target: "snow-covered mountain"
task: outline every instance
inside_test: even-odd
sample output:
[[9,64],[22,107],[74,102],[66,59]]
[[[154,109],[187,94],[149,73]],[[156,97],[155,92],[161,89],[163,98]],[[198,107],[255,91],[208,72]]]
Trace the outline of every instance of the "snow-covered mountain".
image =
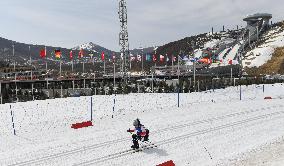
[[91,51],[98,53],[105,52],[107,54],[112,54],[110,53],[115,52],[113,51],[108,49],[93,43],[94,42],[87,42],[89,43],[85,43],[80,45],[73,48],[71,49],[75,50],[79,50],[81,49]]
[[[87,42],[89,43],[85,43],[80,45],[73,48],[71,49],[75,50],[79,50],[82,49],[90,51],[97,52],[99,53],[103,51],[108,53],[109,52],[115,52],[113,51],[112,51],[103,47],[93,43],[94,42]],[[131,53],[135,55],[136,54],[141,54],[143,52],[144,54],[151,53],[154,51],[154,47],[146,47],[144,48],[140,47],[142,48],[137,48],[130,50],[130,54]]]

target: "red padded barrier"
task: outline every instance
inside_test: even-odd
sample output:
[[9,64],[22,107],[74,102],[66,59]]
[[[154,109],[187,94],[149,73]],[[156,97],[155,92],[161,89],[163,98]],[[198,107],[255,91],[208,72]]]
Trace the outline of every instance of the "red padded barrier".
[[85,122],[72,124],[71,128],[76,129],[82,128],[86,127],[93,126],[92,122],[91,121],[87,121]]
[[272,97],[268,96],[263,99],[272,99]]
[[169,161],[168,161],[158,165],[156,166],[175,166],[174,162],[171,160]]

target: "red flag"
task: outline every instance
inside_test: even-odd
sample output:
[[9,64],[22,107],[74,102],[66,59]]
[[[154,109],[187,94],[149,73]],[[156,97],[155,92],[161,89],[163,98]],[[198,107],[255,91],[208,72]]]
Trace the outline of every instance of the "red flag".
[[79,56],[77,57],[82,58],[84,53],[82,48],[79,52]]
[[156,55],[153,55],[153,61],[156,62],[157,60]]
[[176,58],[173,54],[172,56],[172,61],[175,62],[176,62]]
[[101,60],[104,61],[105,59],[105,55],[103,51],[101,55]]
[[45,49],[41,49],[40,52],[40,56],[41,58],[45,58],[46,56],[46,50]]
[[160,62],[164,62],[164,56],[162,55],[160,55]]
[[233,61],[231,60],[229,60],[228,64],[232,65],[233,63]]
[[71,49],[70,54],[70,59],[73,60],[73,53]]

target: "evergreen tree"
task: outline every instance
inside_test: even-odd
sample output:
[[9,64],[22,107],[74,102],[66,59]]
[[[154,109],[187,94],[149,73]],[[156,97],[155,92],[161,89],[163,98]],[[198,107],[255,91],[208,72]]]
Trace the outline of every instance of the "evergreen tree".
[[174,87],[173,83],[172,83],[169,88],[169,92],[173,93],[174,91]]
[[109,88],[108,94],[111,95],[114,93],[114,89],[112,85],[110,85]]
[[54,95],[54,98],[60,98],[60,95],[58,91],[56,91]]
[[122,87],[121,82],[119,82],[117,88],[117,94],[121,94],[122,92]]
[[165,93],[169,93],[170,92],[170,88],[169,87],[165,82],[164,87],[164,91]]
[[132,89],[128,86],[130,85],[124,84],[123,87],[123,94],[129,94],[131,90]]
[[24,93],[24,98],[26,101],[30,101],[31,100],[31,96],[28,90],[27,89]]
[[184,81],[184,93],[188,93],[189,91],[189,85],[188,81]]

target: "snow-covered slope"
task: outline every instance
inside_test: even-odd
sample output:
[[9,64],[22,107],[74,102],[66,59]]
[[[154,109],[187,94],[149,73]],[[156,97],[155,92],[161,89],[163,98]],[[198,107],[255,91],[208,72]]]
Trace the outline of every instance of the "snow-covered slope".
[[247,53],[245,56],[246,57],[243,61],[243,65],[247,67],[258,67],[264,64],[269,60],[271,59],[272,55],[277,47],[283,47],[284,45],[284,28],[280,27],[276,27],[272,29],[265,35],[264,36],[264,43],[255,48],[248,52]]
[[95,48],[99,46],[91,42],[88,43],[86,43],[79,46],[72,48],[76,50],[84,49],[92,51],[95,51],[96,52]]
[[[185,94],[180,94],[180,107],[177,106],[178,94],[137,94],[110,96],[92,96],[93,122],[94,126],[87,128],[76,130],[70,128],[72,123],[90,120],[91,97],[70,98],[0,105],[0,138],[1,142],[0,151],[0,165],[85,165],[118,166],[122,165],[133,166],[144,166],[155,165],[172,159],[177,166],[194,165],[230,165],[235,162],[250,156],[252,152],[260,151],[264,147],[270,146],[278,142],[283,138],[284,113],[283,109],[284,85],[280,84],[265,85],[263,90],[263,85],[241,86],[242,98],[240,102],[240,87],[233,87],[219,90]],[[131,144],[131,135],[125,131],[132,126],[132,121],[138,117],[143,124],[150,129],[150,140],[158,146],[138,153],[133,153],[129,148]],[[16,133],[16,137],[13,134],[12,114]],[[274,100],[264,100],[264,96],[271,96]],[[117,100],[113,111],[113,98]]]

